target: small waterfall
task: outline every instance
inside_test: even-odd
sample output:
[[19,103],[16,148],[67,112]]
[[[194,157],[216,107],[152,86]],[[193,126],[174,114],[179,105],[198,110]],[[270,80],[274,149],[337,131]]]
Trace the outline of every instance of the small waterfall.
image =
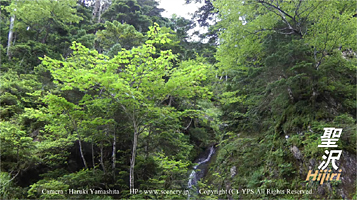
[[211,157],[215,152],[214,146],[211,146],[210,149],[210,151],[207,157],[208,158],[206,158],[202,161],[198,162],[196,166],[194,166],[193,170],[190,175],[189,178],[188,184],[188,188],[191,189],[193,185],[194,186],[196,185],[198,180],[203,177],[203,174],[199,175],[198,174],[196,171],[198,167],[202,164],[206,163],[206,162],[210,161]]

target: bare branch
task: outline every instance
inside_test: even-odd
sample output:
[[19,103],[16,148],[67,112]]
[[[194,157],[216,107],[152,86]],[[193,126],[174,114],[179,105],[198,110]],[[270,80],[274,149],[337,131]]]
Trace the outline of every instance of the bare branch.
[[294,18],[290,15],[284,11],[282,10],[278,7],[274,5],[269,3],[262,0],[258,0],[258,2],[262,4],[266,4],[274,8],[280,12],[281,13],[287,16],[293,20],[295,22],[296,22]]
[[100,92],[98,96],[100,97],[103,91],[104,87],[100,90]]
[[186,128],[183,129],[186,130],[190,127],[190,126],[193,120],[192,117],[189,123]]
[[[279,5],[275,6],[275,5],[269,3],[262,0],[258,0],[258,2],[262,4],[264,6],[269,10],[276,14],[277,15],[281,17],[285,24],[287,24],[291,32],[287,33],[278,32],[281,34],[289,35],[292,34],[297,34],[301,36],[302,36],[301,32],[293,28],[293,27],[288,21],[285,16],[287,16],[292,19],[295,24],[297,23],[295,19],[295,16],[293,17],[281,9],[280,9]],[[279,12],[274,11],[274,10],[275,9]],[[296,9],[295,14],[297,11]],[[272,9],[273,7],[274,9]],[[269,6],[271,7],[268,7]]]
[[297,15],[298,17],[298,11],[301,5],[302,1],[303,0],[300,0],[296,8],[294,14],[294,18],[293,16],[294,20],[295,22],[296,20]]

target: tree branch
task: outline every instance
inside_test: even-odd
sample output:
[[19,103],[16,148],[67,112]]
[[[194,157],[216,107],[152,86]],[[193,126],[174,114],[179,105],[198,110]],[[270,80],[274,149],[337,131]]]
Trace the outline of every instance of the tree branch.
[[302,1],[303,0],[299,0],[299,2],[295,10],[293,19],[294,19],[295,22],[296,20],[296,16],[298,16],[298,11],[301,5]]
[[14,176],[8,181],[7,182],[2,184],[3,189],[5,186],[6,185],[12,181],[17,177],[20,172],[20,170],[14,175],[16,176]]
[[[258,0],[258,3],[260,3],[269,10],[276,14],[277,15],[281,17],[285,24],[287,24],[291,32],[287,33],[281,33],[280,31],[280,34],[284,34],[288,35],[293,34],[297,34],[301,36],[302,36],[301,32],[294,29],[292,26],[288,21],[285,16],[287,16],[292,19],[295,24],[297,23],[295,19],[295,16],[294,17],[293,17],[281,9],[280,9],[279,5],[277,6],[274,5],[269,3],[262,0]],[[276,12],[268,7],[269,5],[272,8],[276,9],[279,13]],[[297,9],[295,12],[295,14],[296,16]]]
[[282,10],[278,7],[274,5],[269,3],[262,0],[258,0],[258,2],[262,4],[266,4],[276,9],[281,13],[287,16],[293,20],[295,22],[296,22],[293,17],[284,11]]
[[187,130],[190,126],[192,122],[193,119],[191,117],[190,123],[186,126],[188,127],[184,128],[184,130]]

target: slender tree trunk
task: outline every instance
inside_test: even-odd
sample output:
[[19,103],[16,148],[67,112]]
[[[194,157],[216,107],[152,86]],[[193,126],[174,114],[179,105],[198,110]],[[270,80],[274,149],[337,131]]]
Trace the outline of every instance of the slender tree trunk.
[[100,162],[103,169],[104,175],[106,172],[103,160],[103,145],[101,141],[101,144],[100,151],[101,155]]
[[129,186],[131,191],[133,190],[135,185],[134,184],[135,179],[134,174],[135,161],[136,157],[136,152],[138,140],[138,136],[141,131],[141,130],[139,131],[138,125],[134,115],[135,111],[134,110],[133,115],[130,116],[125,107],[125,106],[122,105],[123,109],[126,113],[132,119],[134,131],[133,140],[133,145],[132,154],[130,162],[130,166],[129,181]]
[[86,169],[88,169],[88,166],[84,156],[82,145],[81,138],[78,132],[77,124],[76,124],[75,120],[73,120],[72,116],[70,114],[66,114],[72,119],[72,125],[73,123],[74,130],[78,137],[79,147],[81,157],[83,162]]
[[137,129],[138,130],[134,121],[134,129],[135,129],[134,133],[133,144],[132,157],[130,163],[130,190],[134,189],[134,169],[135,165],[136,151],[137,145],[138,133]]
[[145,159],[146,161],[149,156],[149,141],[150,129],[146,140],[145,153]]
[[94,143],[92,138],[91,151],[92,149],[92,160],[93,170],[95,168],[95,164],[94,151]]
[[10,19],[10,25],[8,37],[7,55],[10,60],[11,58],[11,56],[10,49],[13,38],[13,30],[15,19],[15,15],[12,15]]
[[46,33],[43,39],[42,38],[42,43],[45,44],[49,33],[48,32],[47,30]]
[[92,20],[94,22],[96,17],[98,14],[99,10],[101,6],[101,0],[96,0],[93,11],[93,15]]
[[116,160],[116,135],[115,130],[114,128],[113,139],[113,143],[112,158],[112,163],[113,177],[115,180],[115,176]]
[[102,8],[103,7],[101,3],[101,0],[100,1],[99,10],[97,16],[98,14],[98,19],[97,23],[100,23],[101,18]]
[[[88,167],[83,153],[82,144],[81,140],[79,135],[78,135],[79,147],[81,157],[85,167],[87,170]],[[78,134],[78,132],[76,133]]]

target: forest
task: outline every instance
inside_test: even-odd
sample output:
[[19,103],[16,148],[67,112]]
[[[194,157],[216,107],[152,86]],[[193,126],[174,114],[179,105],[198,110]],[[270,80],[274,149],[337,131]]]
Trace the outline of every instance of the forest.
[[[0,199],[357,199],[357,125],[357,2],[353,0],[185,0],[187,5],[201,3],[201,7],[189,19],[175,15],[169,18],[161,16],[164,11],[157,0],[0,0],[0,78]],[[317,180],[307,178],[315,171],[320,174]],[[331,127],[334,139],[324,139]],[[336,146],[320,147],[327,140]],[[325,160],[331,163],[327,167],[320,169]],[[338,158],[333,158],[332,152],[340,152]],[[337,129],[342,130],[336,140]],[[205,28],[208,32],[196,31]]]

